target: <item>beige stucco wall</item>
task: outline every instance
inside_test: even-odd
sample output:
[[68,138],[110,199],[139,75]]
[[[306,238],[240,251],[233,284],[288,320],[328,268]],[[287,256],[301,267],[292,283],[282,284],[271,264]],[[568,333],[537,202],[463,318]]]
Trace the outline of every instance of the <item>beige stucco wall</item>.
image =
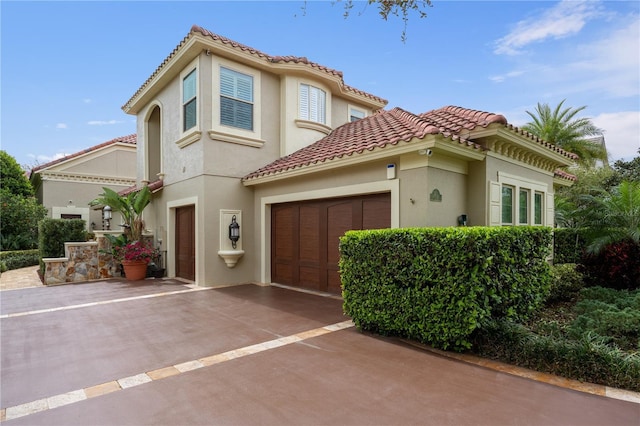
[[68,167],[65,167],[64,171],[74,173],[81,173],[96,176],[111,176],[123,178],[135,178],[136,174],[136,156],[134,147],[128,147],[125,149],[119,149],[104,153],[97,157],[87,159],[80,162],[71,162]]

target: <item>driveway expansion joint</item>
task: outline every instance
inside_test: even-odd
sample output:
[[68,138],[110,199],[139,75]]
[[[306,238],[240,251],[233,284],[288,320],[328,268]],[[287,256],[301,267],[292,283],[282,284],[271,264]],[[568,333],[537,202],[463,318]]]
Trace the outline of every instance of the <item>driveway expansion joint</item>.
[[353,327],[353,322],[349,320],[301,332],[288,336],[275,339],[213,355],[134,375],[98,385],[65,393],[2,409],[0,417],[0,421],[15,419],[39,412],[97,397],[110,393],[142,385],[202,368],[291,344],[299,342],[319,336]]

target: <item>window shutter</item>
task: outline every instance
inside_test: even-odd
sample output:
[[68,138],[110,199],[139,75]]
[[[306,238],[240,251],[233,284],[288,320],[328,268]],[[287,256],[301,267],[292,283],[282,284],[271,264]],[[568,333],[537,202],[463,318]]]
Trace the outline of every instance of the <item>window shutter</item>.
[[240,128],[248,130],[253,130],[253,77],[231,70],[224,68],[220,68],[220,91],[221,95],[220,106],[220,118],[221,124]]
[[544,223],[545,226],[554,227],[555,223],[554,199],[554,194],[552,193],[547,193],[546,196],[546,223]]
[[309,113],[309,86],[304,84],[300,84],[299,107],[299,119],[310,120]]
[[501,206],[501,186],[499,182],[489,181],[489,226],[501,226],[501,213],[502,215]]

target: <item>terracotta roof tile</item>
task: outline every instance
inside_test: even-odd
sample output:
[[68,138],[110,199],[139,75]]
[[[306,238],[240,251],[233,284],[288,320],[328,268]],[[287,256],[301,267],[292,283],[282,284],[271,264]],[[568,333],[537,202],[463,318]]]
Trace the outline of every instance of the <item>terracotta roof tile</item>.
[[164,60],[160,65],[127,102],[122,108],[126,110],[134,98],[143,91],[145,87],[149,85],[153,79],[172,58],[177,54],[181,47],[185,45],[192,36],[197,33],[214,41],[227,45],[255,56],[269,63],[290,63],[303,64],[315,69],[340,78],[341,84],[344,90],[366,97],[380,103],[387,104],[387,100],[344,84],[342,72],[319,64],[308,60],[306,57],[288,56],[272,56],[253,48],[234,41],[214,33],[197,25],[193,25],[189,33]]
[[475,149],[483,149],[478,145],[459,137],[460,128],[472,129],[478,125],[486,125],[496,121],[496,117],[502,117],[490,114],[482,119],[467,117],[463,114],[471,110],[460,109],[449,111],[448,109],[457,107],[446,107],[417,116],[400,108],[380,112],[371,116],[338,127],[327,136],[311,145],[301,149],[270,164],[244,177],[245,181],[264,176],[283,172],[289,170],[329,161],[358,153],[410,141],[415,138],[419,139],[429,134],[439,134],[465,144]]
[[557,177],[568,180],[573,181],[577,181],[577,176],[574,175],[560,169],[558,169],[554,171],[554,176]]
[[[152,193],[157,191],[163,188],[163,180],[158,179],[152,182],[151,182],[147,185],[151,191]],[[133,192],[139,191],[141,188],[137,187],[137,185],[133,185],[129,187],[118,192],[119,195],[123,196]]]
[[97,150],[119,142],[119,143],[123,143],[135,145],[137,144],[137,134],[131,134],[125,136],[119,137],[102,143],[72,154],[35,167],[31,171],[31,173],[37,172],[53,165],[58,164],[63,162],[83,155]]
[[509,124],[507,127],[512,131],[519,134],[524,136],[537,143],[562,155],[573,160],[578,160],[579,156],[573,153],[566,151],[559,147],[544,140],[533,134],[529,133],[529,132]]

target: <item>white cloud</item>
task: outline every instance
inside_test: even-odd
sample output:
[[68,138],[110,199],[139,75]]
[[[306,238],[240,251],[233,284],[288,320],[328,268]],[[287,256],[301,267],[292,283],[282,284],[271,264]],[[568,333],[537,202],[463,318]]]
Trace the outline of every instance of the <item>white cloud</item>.
[[520,76],[524,74],[524,71],[512,71],[505,74],[488,77],[490,78],[488,79],[495,83],[501,83],[505,81],[506,79],[515,77]]
[[620,28],[613,31],[607,36],[594,43],[579,46],[578,53],[578,58],[567,66],[568,74],[575,76],[577,72],[585,74],[589,90],[599,89],[604,91],[609,95],[618,97],[635,96],[640,95],[640,16],[634,16],[631,22]]
[[57,123],[56,125],[56,129],[67,129],[68,127],[66,123]]
[[538,16],[534,16],[518,22],[510,33],[496,41],[494,53],[499,54],[514,55],[522,53],[522,48],[530,44],[543,41],[550,38],[555,39],[563,38],[579,33],[587,22],[595,17],[599,16],[599,3],[592,1],[582,1],[564,0],[547,10]]
[[638,156],[638,148],[640,148],[640,111],[625,111],[614,113],[603,113],[593,118],[592,121],[596,126],[604,130],[604,135],[610,162],[612,163],[620,159],[627,161]]
[[86,123],[89,125],[95,125],[99,126],[108,125],[120,124],[124,122],[123,121],[115,120],[110,120],[106,121],[102,120],[93,120]]
[[50,156],[39,154],[40,155],[29,154],[30,157],[35,158],[37,164],[43,164],[71,155],[70,153],[57,153],[51,156]]

